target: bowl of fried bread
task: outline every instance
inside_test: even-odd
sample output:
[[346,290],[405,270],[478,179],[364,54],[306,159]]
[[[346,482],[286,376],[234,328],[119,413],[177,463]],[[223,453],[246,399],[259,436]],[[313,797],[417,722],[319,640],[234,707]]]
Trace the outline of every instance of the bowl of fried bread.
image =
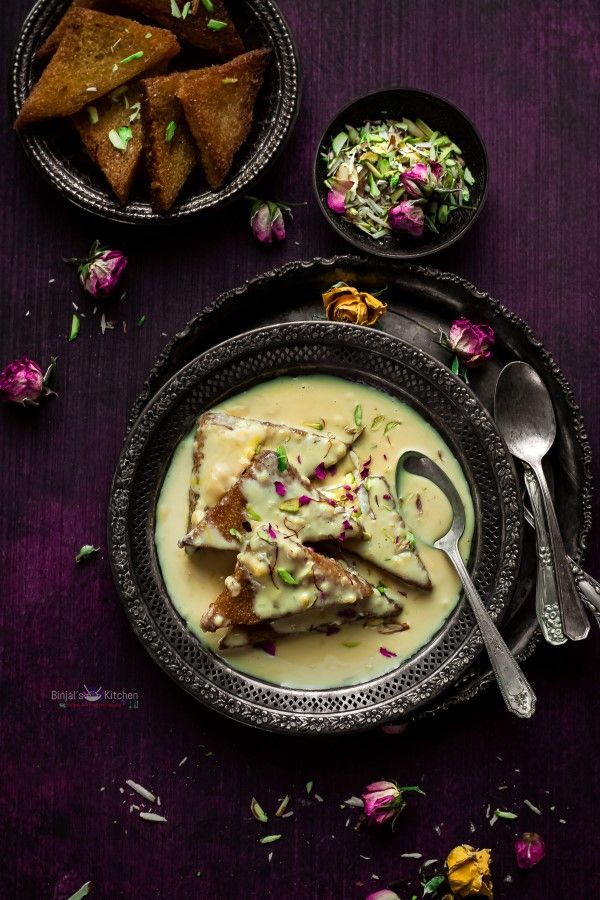
[[39,0],[24,23],[16,48],[10,88],[15,130],[32,163],[63,196],[83,210],[117,222],[146,224],[179,221],[219,207],[248,190],[265,172],[283,148],[296,120],[300,86],[297,56],[288,27],[273,2],[206,0],[119,0],[118,4],[105,0]]

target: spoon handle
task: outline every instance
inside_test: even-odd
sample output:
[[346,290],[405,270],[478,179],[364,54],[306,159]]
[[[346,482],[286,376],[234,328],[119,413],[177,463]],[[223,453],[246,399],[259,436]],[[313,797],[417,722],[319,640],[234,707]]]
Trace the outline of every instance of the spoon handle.
[[600,627],[600,584],[591,576],[587,573],[573,560],[569,557],[570,567],[576,582],[582,599],[588,608],[596,618]]
[[572,640],[580,640],[588,636],[590,624],[581,603],[568,562],[558,522],[544,473],[540,462],[530,463],[540,489],[550,540],[550,545],[564,633]]
[[546,524],[540,490],[533,474],[526,465],[525,470],[525,485],[531,502],[536,536],[537,558],[537,569],[535,602],[537,618],[545,640],[552,645],[559,645],[565,643],[567,639],[562,627],[561,617],[556,580],[552,560],[550,548],[550,541]]
[[530,718],[535,711],[536,697],[517,662],[507,646],[491,618],[476,589],[464,564],[457,545],[446,551],[453,563],[461,580],[474,613],[500,690],[507,708],[521,718]]

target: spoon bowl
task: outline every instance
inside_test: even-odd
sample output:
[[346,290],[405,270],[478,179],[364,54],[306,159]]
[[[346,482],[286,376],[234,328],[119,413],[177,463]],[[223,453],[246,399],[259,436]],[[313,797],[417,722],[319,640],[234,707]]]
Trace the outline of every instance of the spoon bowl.
[[553,445],[556,435],[556,421],[551,399],[545,386],[536,371],[526,363],[515,361],[504,367],[498,380],[495,398],[495,420],[511,453],[522,460],[528,461],[533,457],[541,460]]

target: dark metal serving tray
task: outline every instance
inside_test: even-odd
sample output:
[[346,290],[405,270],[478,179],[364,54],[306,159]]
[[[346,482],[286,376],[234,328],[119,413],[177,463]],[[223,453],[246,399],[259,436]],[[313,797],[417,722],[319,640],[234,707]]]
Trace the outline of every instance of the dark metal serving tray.
[[[130,422],[134,422],[153,396],[180,369],[203,352],[235,334],[274,323],[323,318],[321,292],[339,279],[370,291],[386,290],[382,296],[388,304],[388,311],[380,323],[382,329],[447,364],[451,356],[436,340],[440,330],[447,331],[452,321],[461,315],[494,326],[497,340],[493,359],[470,375],[470,386],[488,412],[492,410],[495,385],[502,366],[514,359],[524,359],[536,368],[551,393],[558,422],[557,440],[548,458],[549,474],[554,479],[557,511],[568,553],[580,562],[591,523],[591,452],[580,413],[567,382],[550,354],[523,321],[494,299],[457,276],[414,265],[395,265],[383,260],[342,256],[332,258],[290,263],[221,295],[214,303],[188,323],[167,346],[157,360],[133,408]],[[508,644],[521,659],[531,655],[539,635],[536,623],[533,590],[535,571],[535,541],[528,529],[523,536],[523,552],[518,581],[500,627]],[[486,659],[481,657],[443,694],[416,713],[426,716],[473,696],[494,680]]]

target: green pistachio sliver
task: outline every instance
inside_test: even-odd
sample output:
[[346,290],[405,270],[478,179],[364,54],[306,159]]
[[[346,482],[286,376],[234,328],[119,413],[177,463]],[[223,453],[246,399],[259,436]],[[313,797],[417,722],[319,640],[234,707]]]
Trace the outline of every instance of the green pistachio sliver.
[[234,528],[230,528],[229,530],[229,534],[237,539],[241,542],[243,542],[243,538],[241,534],[238,530]]
[[472,175],[468,167],[465,167],[463,174],[464,180],[466,184],[471,186],[475,184],[475,180]]
[[234,84],[238,83],[238,78],[234,77],[225,77],[221,79],[223,85]]
[[385,415],[377,415],[373,420],[370,427],[372,431],[377,431],[381,426],[385,420]]
[[360,404],[355,407],[354,412],[354,422],[357,427],[361,427],[363,422],[363,414],[362,407]]
[[89,105],[86,109],[90,123],[93,125],[97,124],[99,120],[99,116],[98,112],[97,107],[93,105]]
[[321,421],[312,422],[308,422],[302,423],[307,427],[314,429],[318,431],[322,431],[326,425],[322,419]]
[[184,5],[181,12],[181,16],[183,20],[185,20],[189,14],[191,8],[191,4],[190,0],[187,0]]
[[261,521],[262,517],[258,513],[252,506],[248,505],[246,507],[246,512],[249,518],[255,521]]
[[206,10],[210,13],[214,12],[214,5],[212,1],[213,0],[201,0],[202,4]]
[[344,641],[343,640],[342,645],[347,648],[354,648],[359,646],[360,645],[360,641]]
[[385,594],[386,589],[385,584],[381,583],[377,585],[376,589],[381,595]]
[[123,151],[127,150],[127,140],[124,139],[117,130],[111,129],[108,133],[108,138],[111,144],[118,150]]
[[307,795],[308,793],[309,796],[312,791],[314,783],[313,781],[309,781],[305,784]]
[[142,58],[144,54],[144,50],[140,50],[126,57],[119,62],[119,66],[136,60]]
[[172,141],[176,131],[176,124],[174,120],[170,120],[165,129],[165,140],[168,144]]
[[298,582],[291,573],[284,568],[280,567],[277,569],[277,573],[280,579],[287,585],[294,586],[298,584]]
[[221,20],[211,19],[207,23],[207,29],[217,32],[222,30],[227,27],[227,23]]
[[278,469],[281,473],[287,469],[288,461],[286,450],[283,446],[278,446],[276,449],[276,453],[278,461]]
[[298,513],[300,509],[300,504],[298,498],[293,498],[283,502],[279,507],[280,511],[285,512],[294,513]]
[[76,340],[79,334],[80,330],[80,320],[78,315],[74,313],[72,316],[70,333],[69,336],[68,341],[71,342]]
[[387,423],[384,429],[384,435],[386,435],[392,430],[401,424],[399,421],[396,421],[392,420]]
[[87,881],[74,893],[67,900],[83,900],[83,898],[89,895],[92,889],[92,881]]
[[369,174],[369,190],[371,197],[376,199],[380,197],[381,193],[377,185],[374,177],[372,171]]
[[138,328],[143,326],[146,320],[146,315],[144,314],[139,317],[137,323]]
[[274,834],[272,835],[268,835],[261,838],[259,842],[262,844],[269,844],[277,841],[281,839],[281,834]]
[[83,560],[98,552],[100,548],[97,548],[92,545],[83,545],[78,552],[75,557],[75,562],[78,563]]
[[511,820],[518,818],[518,814],[513,812],[504,810],[496,809],[494,814],[497,818]]
[[130,112],[129,119],[130,123],[132,123],[141,117],[141,103],[136,101],[130,108]]
[[181,19],[181,12],[176,1],[177,0],[171,0],[170,5],[170,10],[171,14],[174,18]]
[[250,807],[253,816],[259,821],[265,823],[269,820],[267,815],[260,805],[257,800],[253,796]]
[[275,817],[281,817],[285,812],[289,803],[290,799],[290,795],[285,795],[275,813]]
[[335,155],[339,154],[348,141],[348,134],[345,132],[339,132],[332,140],[332,149]]

